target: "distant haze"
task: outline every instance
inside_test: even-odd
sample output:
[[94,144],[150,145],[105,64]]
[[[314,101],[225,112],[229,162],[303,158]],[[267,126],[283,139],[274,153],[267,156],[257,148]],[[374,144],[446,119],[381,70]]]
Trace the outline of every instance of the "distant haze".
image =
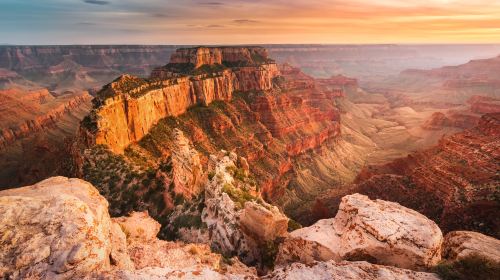
[[358,0],[255,0],[251,1],[237,0],[185,0],[181,1],[167,0],[45,0],[41,1],[25,0],[1,0],[0,5],[0,39],[9,44],[253,44],[276,43],[487,43],[500,43],[500,0],[423,0],[419,1],[389,0],[362,1]]

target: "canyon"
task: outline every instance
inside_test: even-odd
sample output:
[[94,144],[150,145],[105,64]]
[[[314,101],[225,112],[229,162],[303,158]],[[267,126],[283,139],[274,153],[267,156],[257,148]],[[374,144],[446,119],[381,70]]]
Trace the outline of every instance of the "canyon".
[[[44,279],[83,276],[110,279],[185,278],[244,279],[300,279],[304,277],[353,277],[357,279],[420,279],[438,279],[439,266],[478,256],[498,263],[498,189],[500,110],[497,75],[499,57],[475,60],[451,68],[420,54],[430,52],[431,47],[385,46],[275,46],[263,47],[230,46],[212,47],[124,46],[0,47],[0,87],[0,110],[5,117],[0,121],[0,189],[29,185],[56,174],[85,180],[56,177],[29,187],[0,191],[0,204],[10,215],[0,223],[7,224],[20,239],[38,244],[51,236],[30,239],[29,232],[45,225],[19,226],[15,220],[23,221],[21,196],[38,206],[25,211],[40,218],[37,208],[62,219],[61,224],[74,224],[68,213],[95,220],[94,224],[78,225],[98,235],[81,248],[60,236],[69,247],[32,252],[33,245],[12,242],[0,261],[8,264],[0,272],[17,279],[38,273]],[[397,61],[386,71],[365,66]],[[26,259],[12,260],[15,250],[22,250]],[[444,55],[442,60],[463,62],[452,55]],[[403,70],[422,65],[431,70]],[[487,52],[496,52],[495,46],[481,47]],[[98,250],[92,240],[104,245]],[[76,186],[84,192],[70,190]],[[100,256],[93,260],[87,254]]]
[[69,175],[64,166],[68,164],[69,155],[64,147],[72,140],[68,140],[75,135],[75,128],[90,109],[92,97],[86,92],[81,93],[67,92],[58,96],[45,89],[34,89],[30,90],[16,87],[5,90],[0,90],[0,112],[3,116],[0,120],[0,182],[3,188],[13,187],[23,184],[33,183],[50,175],[63,174]]

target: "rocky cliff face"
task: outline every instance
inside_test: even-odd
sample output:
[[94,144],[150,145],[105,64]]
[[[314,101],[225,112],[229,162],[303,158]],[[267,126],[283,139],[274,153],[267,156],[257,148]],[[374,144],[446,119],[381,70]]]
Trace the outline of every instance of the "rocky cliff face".
[[2,117],[0,121],[0,183],[3,188],[19,186],[36,182],[44,178],[58,174],[68,174],[65,170],[68,165],[66,161],[69,155],[65,149],[68,139],[75,136],[79,121],[89,112],[91,105],[91,96],[86,92],[68,92],[58,95],[45,89],[29,90],[17,87],[6,90],[0,90],[0,113]]
[[0,149],[4,149],[11,143],[26,137],[31,136],[38,132],[49,129],[57,124],[65,114],[69,114],[81,106],[88,106],[92,97],[88,93],[78,94],[69,94],[69,96],[57,98],[51,95],[46,89],[30,91],[26,91],[19,89],[0,90],[0,112],[6,116],[0,123]]
[[[197,105],[208,105],[216,100],[230,101],[235,91],[268,90],[272,88],[274,78],[280,74],[275,63],[265,58],[258,63],[251,61],[245,61],[247,66],[239,68],[211,69],[213,65],[221,65],[221,59],[226,59],[224,55],[225,51],[230,53],[226,61],[232,62],[237,61],[239,53],[245,60],[245,53],[256,52],[249,49],[240,49],[241,53],[217,48],[195,48],[193,49],[181,49],[172,55],[171,63],[163,69],[158,69],[154,72],[150,81],[127,75],[121,77],[105,87],[98,95],[96,102],[100,103],[91,114],[88,121],[96,126],[92,132],[95,136],[91,143],[107,145],[113,152],[122,153],[125,147],[134,142],[141,140],[160,119],[171,116],[175,117],[186,112],[188,108]],[[193,72],[188,72],[189,77],[178,77],[182,74],[174,67],[185,64],[196,66]],[[205,65],[209,69],[195,70]],[[161,78],[178,76],[165,80]]]

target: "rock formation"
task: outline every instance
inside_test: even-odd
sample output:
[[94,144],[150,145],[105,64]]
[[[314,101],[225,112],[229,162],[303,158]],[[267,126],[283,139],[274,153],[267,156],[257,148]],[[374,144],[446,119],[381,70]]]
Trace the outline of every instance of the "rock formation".
[[[353,261],[362,260],[404,268],[419,269],[436,265],[441,258],[442,233],[436,224],[417,212],[403,207],[398,204],[379,200],[373,201],[362,195],[355,194],[344,197],[339,207],[339,211],[334,219],[321,220],[312,226],[296,230],[290,234],[291,239],[283,243],[277,258],[277,263],[285,263],[299,260],[305,263],[310,263],[314,261],[337,260],[349,260]],[[304,250],[297,246],[305,245]]]
[[476,232],[466,231],[454,231],[447,234],[445,237],[443,245],[443,257],[453,261],[460,260],[472,255],[478,255],[496,262],[500,262],[500,240]]
[[236,260],[232,260],[233,265],[224,264],[221,260],[221,256],[211,252],[207,246],[163,241],[156,238],[160,225],[145,213],[132,213],[130,217],[110,218],[107,211],[108,203],[91,184],[78,179],[70,179],[62,177],[54,177],[31,186],[0,192],[0,208],[3,214],[0,220],[0,234],[4,237],[1,244],[0,263],[0,277],[14,279],[148,279],[155,277],[182,279],[187,275],[199,279],[210,276],[214,279],[241,279],[245,277],[256,278],[255,270],[247,268]]
[[0,150],[4,149],[11,143],[44,130],[48,130],[56,125],[59,120],[66,114],[70,113],[74,110],[81,106],[89,105],[91,97],[88,93],[78,94],[70,94],[67,96],[57,98],[50,94],[46,89],[27,91],[19,89],[10,89],[8,90],[0,90],[0,113],[5,116],[0,122]]
[[64,279],[77,278],[88,274],[95,270],[105,270],[110,268],[109,257],[111,249],[109,234],[111,222],[107,211],[108,203],[93,186],[81,180],[56,177],[41,182],[32,186],[9,190],[0,192],[0,208],[2,212],[0,232],[3,237],[2,248],[0,255],[0,276],[15,279]]
[[[122,76],[102,89],[99,93],[95,103],[99,104],[86,122],[91,123],[86,127],[95,137],[89,141],[97,145],[102,144],[106,145],[113,151],[117,153],[123,153],[124,148],[134,142],[141,140],[160,119],[170,116],[178,116],[185,113],[188,108],[197,105],[207,105],[216,100],[231,100],[234,91],[267,90],[272,88],[273,79],[280,74],[276,64],[265,56],[265,51],[251,48],[241,48],[236,51],[230,48],[194,48],[192,49],[180,49],[172,55],[171,61],[167,66],[157,69],[152,73],[151,80],[146,80],[127,75]],[[238,60],[246,63],[238,68],[228,68],[221,63],[231,65]],[[254,60],[248,58],[256,56],[260,59]]]
[[289,280],[312,279],[324,280],[333,279],[371,280],[399,280],[403,279],[408,280],[436,280],[441,279],[436,275],[431,273],[419,272],[398,268],[372,264],[365,262],[339,262],[329,261],[316,263],[309,265],[299,263],[295,263],[287,267],[278,268],[269,275],[262,278],[265,279],[285,279]]
[[172,179],[174,186],[174,193],[183,194],[185,197],[190,198],[199,194],[203,189],[204,179],[203,168],[201,164],[200,156],[196,150],[192,146],[188,139],[184,135],[182,131],[176,129],[174,132],[174,148],[172,151]]
[[[160,224],[149,216],[147,212],[131,212],[128,216],[109,218],[107,202],[92,185],[82,180],[54,177],[30,186],[0,192],[0,209],[3,214],[0,219],[0,277],[7,279],[244,279],[438,279],[437,275],[373,263],[391,264],[404,267],[433,265],[439,256],[442,237],[436,225],[419,214],[394,203],[379,200],[373,201],[364,196],[357,194],[345,197],[340,211],[335,219],[319,221],[317,225],[296,231],[287,236],[282,224],[287,220],[276,208],[253,197],[237,195],[248,181],[240,176],[235,162],[245,162],[232,153],[223,152],[218,156],[212,157],[214,175],[211,181],[212,193],[207,189],[206,207],[203,211],[203,222],[207,224],[209,233],[206,237],[212,241],[209,245],[158,240]],[[453,232],[446,237],[443,252],[450,262],[477,252],[492,260],[499,260],[499,240],[472,232]],[[238,258],[228,258],[212,251],[230,245],[234,250],[249,249],[248,253],[255,252],[266,255],[274,262],[273,248],[266,245],[275,237],[286,238],[280,247],[276,269],[268,270],[262,278],[257,277],[256,269],[242,264]],[[330,260],[318,258],[319,247],[301,247],[300,243],[295,243],[294,252],[284,250],[289,240],[301,241],[305,244],[315,244],[326,250],[337,249]],[[249,215],[269,227],[265,229],[259,229],[238,218],[244,215]],[[364,259],[370,261],[340,261],[337,257],[352,259]],[[178,211],[193,207],[178,206]],[[240,253],[239,259],[249,257]],[[252,208],[251,213],[244,212]]]
[[[264,202],[256,190],[253,179],[248,177],[245,173],[242,165],[237,162],[245,162],[235,154],[222,151],[217,155],[210,156],[209,171],[212,177],[205,187],[204,197],[200,204],[204,208],[192,211],[192,205],[177,208],[171,217],[172,221],[170,230],[177,231],[180,239],[189,242],[201,242],[206,244],[227,256],[237,255],[243,262],[257,264],[262,262],[262,247],[287,233],[288,219],[277,207]],[[202,225],[190,224],[179,225],[177,222],[189,217],[200,219]]]

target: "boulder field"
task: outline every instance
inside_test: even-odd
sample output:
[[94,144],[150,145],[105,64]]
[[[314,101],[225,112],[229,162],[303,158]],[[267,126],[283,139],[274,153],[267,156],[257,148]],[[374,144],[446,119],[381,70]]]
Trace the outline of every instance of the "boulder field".
[[[477,252],[493,261],[498,261],[500,241],[474,232],[451,232],[444,238],[435,223],[418,213],[391,202],[376,200],[357,194],[344,197],[338,213],[334,219],[322,220],[310,227],[299,229],[288,234],[281,231],[279,219],[272,223],[269,218],[275,210],[263,208],[264,215],[259,215],[253,210],[246,214],[252,217],[268,217],[265,223],[280,232],[282,241],[275,263],[275,268],[268,271],[266,275],[258,275],[255,268],[244,265],[236,258],[228,259],[210,249],[211,244],[187,243],[161,240],[156,238],[161,226],[145,212],[132,212],[126,217],[109,218],[108,203],[92,185],[82,180],[62,177],[53,177],[34,185],[0,192],[0,278],[5,279],[275,279],[439,279],[437,275],[426,271],[440,261],[442,255],[452,261]],[[275,238],[278,232],[271,234],[265,229],[255,230],[254,226],[249,225],[244,234],[253,234],[253,238]],[[230,177],[224,178],[221,168],[230,165],[235,158],[228,155],[217,166],[219,170],[218,180],[232,181]],[[251,202],[247,202],[241,211],[247,211]]]

